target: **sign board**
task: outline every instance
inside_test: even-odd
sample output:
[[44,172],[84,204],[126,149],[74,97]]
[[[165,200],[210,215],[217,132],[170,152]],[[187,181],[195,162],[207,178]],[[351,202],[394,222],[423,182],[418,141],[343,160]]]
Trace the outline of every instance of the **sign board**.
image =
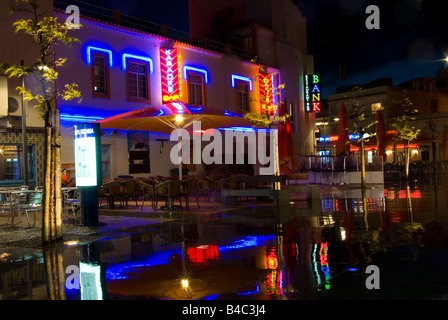
[[101,157],[100,148],[101,143],[100,140],[100,125],[97,123],[88,123],[86,124],[81,124],[75,125],[74,134],[75,158],[75,167],[76,185],[80,187],[87,186],[100,186],[102,183]]
[[305,111],[310,112],[317,112],[321,111],[321,86],[320,79],[319,75],[313,74],[308,75],[304,75],[304,82],[305,104]]
[[173,102],[179,100],[181,96],[181,87],[180,68],[178,50],[175,48],[169,48],[165,49],[160,49],[160,61],[161,75],[162,95],[162,99],[163,103]]

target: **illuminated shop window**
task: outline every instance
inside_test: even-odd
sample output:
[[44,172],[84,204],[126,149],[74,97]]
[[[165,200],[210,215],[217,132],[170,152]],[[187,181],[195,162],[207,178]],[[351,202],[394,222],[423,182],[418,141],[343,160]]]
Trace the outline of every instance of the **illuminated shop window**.
[[104,98],[110,98],[109,85],[109,66],[107,62],[107,57],[104,53],[96,52],[92,52],[92,59],[91,67],[92,73],[92,91],[93,97]]
[[128,60],[126,71],[127,76],[128,96],[128,101],[143,102],[149,102],[149,86],[148,67],[146,63],[142,63],[130,62]]
[[202,75],[197,73],[189,72],[188,73],[188,87],[189,103],[193,104],[202,105],[204,102],[204,79]]
[[[9,180],[7,181],[16,180],[22,180],[24,179],[22,171],[24,156],[23,158],[22,145],[20,144],[4,144],[0,146],[0,180]],[[28,161],[28,178],[30,181],[34,181],[34,169],[35,165],[34,154],[34,147],[29,145],[27,157]]]

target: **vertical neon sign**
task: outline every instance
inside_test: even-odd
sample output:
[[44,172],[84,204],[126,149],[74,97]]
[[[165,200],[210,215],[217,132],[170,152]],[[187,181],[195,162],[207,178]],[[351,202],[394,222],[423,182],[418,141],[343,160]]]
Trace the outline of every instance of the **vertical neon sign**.
[[[272,74],[268,73],[259,73],[259,80],[260,102],[260,112],[262,113],[266,112],[266,109],[272,108],[273,104],[273,78]],[[274,110],[271,109],[273,113]]]
[[317,112],[321,111],[321,86],[320,79],[319,75],[311,74],[313,75],[304,75],[304,80],[305,102],[305,111],[310,112]]
[[161,78],[162,90],[162,100],[164,103],[168,102],[179,101],[181,95],[180,72],[179,57],[178,50],[173,48],[169,49],[160,49]]

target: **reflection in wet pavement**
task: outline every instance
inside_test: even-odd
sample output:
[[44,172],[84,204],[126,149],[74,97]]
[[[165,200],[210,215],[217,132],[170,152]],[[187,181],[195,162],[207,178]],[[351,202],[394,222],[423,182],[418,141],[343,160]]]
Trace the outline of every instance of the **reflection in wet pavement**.
[[[329,187],[324,190],[321,201],[297,201],[289,207],[278,210],[267,207],[255,208],[251,202],[246,209],[217,214],[171,213],[174,221],[120,230],[119,237],[111,237],[86,244],[67,244],[61,248],[46,251],[23,248],[2,248],[0,255],[0,299],[65,299],[69,300],[92,299],[165,299],[232,300],[354,299],[448,299],[448,227],[445,178],[441,177],[435,183],[414,181],[409,187],[390,185],[367,189],[364,198],[360,190],[347,187]],[[380,278],[374,279],[365,269],[370,265],[378,266]],[[380,289],[369,289],[367,284],[377,281]]]

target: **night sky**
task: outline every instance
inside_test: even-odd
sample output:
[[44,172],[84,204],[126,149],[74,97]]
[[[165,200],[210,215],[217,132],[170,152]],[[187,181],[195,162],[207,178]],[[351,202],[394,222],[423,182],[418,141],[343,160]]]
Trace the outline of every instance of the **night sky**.
[[[447,49],[448,23],[444,11],[441,7],[441,1],[427,0],[399,0],[377,1],[351,0],[296,0],[295,2],[307,19],[308,51],[315,56],[315,72],[319,73],[323,82],[323,89],[332,94],[338,86],[349,84],[363,84],[382,77],[391,77],[395,85],[417,77],[432,77],[446,64],[443,60],[448,53]],[[380,11],[380,30],[368,30],[364,24],[369,15],[364,12],[369,4],[377,5]],[[339,66],[346,66],[346,79],[340,79]]]
[[[430,0],[391,0],[379,1],[357,0],[291,0],[301,10],[307,21],[308,53],[314,55],[315,72],[321,75],[324,96],[335,92],[336,88],[342,85],[363,84],[382,77],[392,77],[394,85],[418,77],[432,77],[446,64],[443,60],[448,52],[448,21],[442,1]],[[158,24],[165,24],[174,29],[188,31],[188,0],[155,1],[131,0],[94,0],[88,2],[104,7],[118,9],[123,13],[151,21]],[[365,22],[369,15],[364,12],[369,4],[377,5],[380,11],[380,30],[367,30]],[[346,71],[345,80],[340,77],[340,66],[344,66]]]

